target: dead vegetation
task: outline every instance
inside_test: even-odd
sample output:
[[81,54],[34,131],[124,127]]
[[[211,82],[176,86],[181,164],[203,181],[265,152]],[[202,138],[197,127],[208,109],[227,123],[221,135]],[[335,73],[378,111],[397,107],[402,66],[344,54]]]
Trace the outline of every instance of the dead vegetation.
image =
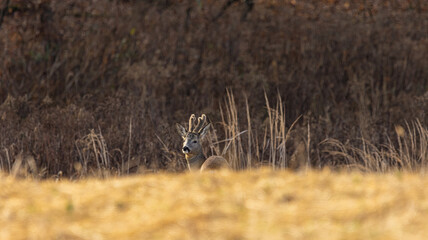
[[365,239],[426,239],[428,235],[426,219],[428,212],[428,193],[426,189],[428,179],[425,174],[413,174],[398,172],[387,174],[337,173],[326,171],[310,171],[304,174],[287,171],[273,171],[266,169],[242,172],[221,171],[214,174],[153,174],[121,178],[97,179],[87,179],[76,182],[62,181],[58,182],[19,180],[9,177],[0,177],[0,196],[2,203],[0,207],[0,239],[190,239]]
[[[1,2],[2,12],[0,35],[0,166],[3,171],[38,178],[65,176],[75,178],[94,175],[115,176],[134,172],[181,171],[185,165],[179,150],[180,140],[174,130],[174,124],[186,118],[191,113],[207,115],[215,128],[207,147],[214,153],[226,155],[235,170],[269,165],[273,168],[321,168],[325,166],[357,168],[367,171],[387,171],[398,169],[417,171],[426,166],[427,159],[428,59],[428,7],[426,1],[414,0],[368,1],[273,1],[259,0],[250,8],[245,1],[225,1],[197,0],[174,1],[55,1],[12,0]],[[17,165],[26,170],[20,174]]]

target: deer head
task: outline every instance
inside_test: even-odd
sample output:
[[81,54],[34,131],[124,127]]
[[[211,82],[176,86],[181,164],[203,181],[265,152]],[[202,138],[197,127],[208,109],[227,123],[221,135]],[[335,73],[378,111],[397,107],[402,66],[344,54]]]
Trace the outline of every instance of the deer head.
[[193,113],[189,119],[189,127],[187,131],[182,125],[177,123],[176,126],[178,132],[182,137],[184,141],[183,143],[182,152],[186,155],[186,159],[188,159],[200,156],[201,158],[205,158],[203,155],[201,141],[204,138],[210,127],[210,124],[206,124],[206,115],[202,114],[198,119],[196,124],[196,118]]

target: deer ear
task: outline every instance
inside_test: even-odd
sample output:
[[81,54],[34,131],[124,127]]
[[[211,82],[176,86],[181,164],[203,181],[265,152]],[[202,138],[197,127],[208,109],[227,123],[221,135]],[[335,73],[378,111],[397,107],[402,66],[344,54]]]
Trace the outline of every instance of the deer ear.
[[201,130],[199,135],[200,139],[203,139],[208,132],[210,128],[211,124],[209,124],[206,126]]
[[176,123],[176,128],[178,132],[182,138],[185,138],[187,132],[185,128],[181,125],[178,123]]

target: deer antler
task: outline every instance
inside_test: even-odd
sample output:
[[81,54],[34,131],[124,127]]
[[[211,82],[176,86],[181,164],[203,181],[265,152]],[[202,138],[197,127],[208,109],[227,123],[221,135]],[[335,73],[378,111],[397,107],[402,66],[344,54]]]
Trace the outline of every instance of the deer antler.
[[204,114],[202,114],[201,117],[198,118],[198,122],[193,131],[195,133],[200,133],[201,129],[202,130],[206,123],[206,115]]
[[193,131],[192,128],[194,127],[195,123],[195,118],[196,120],[195,114],[192,114],[189,119],[189,127],[188,132],[192,132]]

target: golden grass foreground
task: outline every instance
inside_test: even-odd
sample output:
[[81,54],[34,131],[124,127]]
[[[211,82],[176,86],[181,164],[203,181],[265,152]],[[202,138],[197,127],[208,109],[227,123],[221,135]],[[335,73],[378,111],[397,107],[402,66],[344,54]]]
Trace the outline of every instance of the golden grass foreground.
[[176,175],[170,174],[149,175],[103,180],[83,180],[76,182],[62,181],[58,182],[46,181],[17,180],[7,176],[0,177],[0,239],[428,239],[428,177],[424,174],[397,173],[377,174],[317,172],[313,171],[295,173],[283,171],[264,170],[237,172],[222,171],[213,173]]

